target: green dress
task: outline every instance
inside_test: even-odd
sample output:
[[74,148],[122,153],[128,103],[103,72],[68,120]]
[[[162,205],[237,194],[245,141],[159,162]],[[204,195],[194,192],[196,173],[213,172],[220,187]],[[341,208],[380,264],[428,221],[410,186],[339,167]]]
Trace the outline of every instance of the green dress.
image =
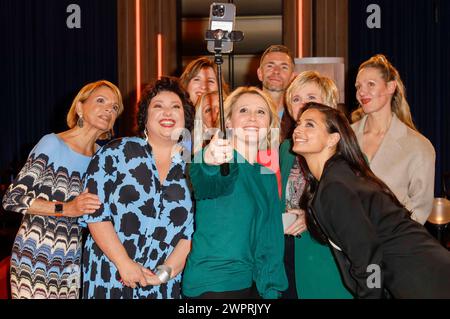
[[[349,299],[353,297],[343,284],[342,279],[333,255],[329,246],[325,246],[318,243],[311,237],[308,231],[305,231],[300,238],[295,238],[295,274],[297,293],[300,299]],[[283,142],[280,148],[280,165],[282,181],[282,194],[281,213],[285,213],[286,203],[285,197],[286,195],[286,188],[289,175],[294,163],[296,156],[292,151],[292,139],[288,139]]]
[[279,217],[280,205],[276,175],[259,164],[251,164],[235,151],[234,160],[230,165],[230,175],[221,177],[219,166],[212,166],[196,161],[190,166],[190,177],[194,190],[194,196],[196,200],[195,221],[195,230],[192,241],[192,249],[188,257],[182,283],[182,293],[188,297],[196,297],[206,292],[224,292],[250,288],[255,281],[259,294],[264,298],[272,299],[280,297],[280,292],[287,288],[287,280],[283,264],[284,240],[282,223]]

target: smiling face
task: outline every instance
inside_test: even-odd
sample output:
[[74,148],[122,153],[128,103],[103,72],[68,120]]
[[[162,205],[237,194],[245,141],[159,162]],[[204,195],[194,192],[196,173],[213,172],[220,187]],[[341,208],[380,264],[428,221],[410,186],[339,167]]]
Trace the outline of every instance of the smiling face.
[[382,77],[382,73],[377,69],[372,67],[368,67],[360,70],[357,76],[355,85],[356,89],[356,97],[361,106],[366,114],[373,113],[388,108],[390,111],[392,97],[396,87],[394,81],[386,82]]
[[285,53],[281,52],[269,52],[265,57],[257,71],[258,78],[262,82],[263,88],[269,91],[284,92],[288,86],[293,77],[293,67],[289,55]]
[[163,91],[152,98],[148,107],[147,120],[146,126],[150,142],[151,141],[161,140],[170,141],[174,144],[178,141],[178,136],[171,137],[175,130],[184,128],[185,124],[183,106],[180,97],[175,93],[167,91]]
[[119,109],[119,103],[118,98],[114,92],[109,87],[101,86],[93,91],[87,99],[83,102],[77,102],[77,112],[79,116],[81,115],[85,124],[98,130],[101,132],[106,132],[112,128],[117,117]]
[[313,102],[324,103],[324,98],[321,90],[317,84],[313,82],[309,82],[302,85],[292,92],[292,97],[289,105],[290,105],[289,111],[293,119],[298,119],[299,112],[303,108],[305,104],[309,102]]
[[243,93],[236,101],[232,107],[231,112],[231,116],[227,123],[227,127],[233,128],[235,139],[246,144],[255,144],[260,142],[267,135],[270,125],[270,112],[269,107],[264,99],[260,95],[249,93]]
[[213,69],[209,67],[205,68],[202,68],[189,82],[186,89],[189,94],[191,101],[195,106],[199,97],[203,94],[207,92],[212,92],[218,90],[218,86],[217,82],[216,75]]
[[293,151],[298,154],[305,156],[319,154],[319,155],[325,152],[329,152],[329,146],[334,145],[333,134],[328,133],[327,127],[326,127],[324,115],[319,111],[315,109],[308,109],[301,115],[293,134]]

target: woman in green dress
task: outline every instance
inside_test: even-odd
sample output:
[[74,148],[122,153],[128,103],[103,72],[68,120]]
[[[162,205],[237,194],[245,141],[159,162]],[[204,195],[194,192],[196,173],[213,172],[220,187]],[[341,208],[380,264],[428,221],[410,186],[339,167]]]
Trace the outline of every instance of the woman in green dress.
[[[230,139],[220,139],[217,133],[207,147],[196,154],[190,168],[190,175],[196,200],[195,221],[195,230],[192,242],[192,249],[187,261],[182,284],[182,292],[186,298],[213,299],[236,299],[279,298],[280,292],[288,288],[283,262],[283,249],[284,243],[282,223],[279,215],[280,207],[279,189],[276,175],[273,171],[261,164],[261,159],[270,155],[270,141],[278,139],[277,130],[279,122],[275,106],[270,97],[256,87],[241,87],[234,91],[225,101],[224,109],[226,126],[232,130]],[[222,163],[229,163],[229,175],[221,176],[220,167]]]
[[[306,181],[299,158],[292,150],[292,137],[283,142],[280,148],[280,163],[282,182],[282,196],[281,211],[285,220],[295,219],[294,223],[285,225],[285,265],[289,283],[289,288],[283,294],[283,298],[290,299],[296,298],[307,299],[341,299],[352,298],[352,296],[344,285],[336,263],[329,247],[320,245],[310,235],[306,227],[304,211],[300,209],[300,198],[305,188]],[[287,109],[292,118],[296,121],[301,110],[306,103],[312,101],[325,104],[333,108],[337,108],[338,98],[338,89],[332,80],[314,71],[306,71],[299,74],[293,81],[287,90],[286,95]]]

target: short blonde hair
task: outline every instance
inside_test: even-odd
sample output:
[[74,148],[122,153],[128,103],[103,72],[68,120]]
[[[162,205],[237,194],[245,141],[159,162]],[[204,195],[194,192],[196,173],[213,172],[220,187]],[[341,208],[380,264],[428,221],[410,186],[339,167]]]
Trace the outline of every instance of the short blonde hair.
[[[119,108],[118,112],[117,117],[123,112],[124,108],[122,97],[121,93],[117,86],[110,82],[106,80],[99,80],[101,81],[92,82],[85,85],[78,93],[74,99],[67,115],[67,124],[69,128],[75,127],[78,121],[79,117],[76,109],[78,102],[84,103],[91,95],[95,90],[101,87],[107,87],[111,89],[116,96],[118,100],[118,104]],[[100,139],[106,138],[107,132],[100,137]]]
[[322,94],[323,104],[327,105],[333,108],[337,108],[339,97],[339,92],[337,87],[335,83],[331,79],[327,77],[322,75],[315,71],[304,71],[297,76],[292,82],[288,88],[286,92],[286,104],[290,115],[292,116],[292,102],[293,92],[299,88],[309,83],[313,83],[318,86]]
[[[266,138],[266,142],[270,145],[274,142],[278,143],[279,139],[279,131],[280,123],[277,111],[277,107],[270,96],[257,87],[251,86],[249,87],[240,87],[233,91],[227,98],[224,103],[224,111],[225,121],[230,120],[232,115],[232,109],[235,104],[240,97],[245,94],[251,94],[260,96],[264,100],[268,107],[269,111],[270,119],[270,123],[267,134]],[[266,143],[261,143],[261,149],[265,149]]]

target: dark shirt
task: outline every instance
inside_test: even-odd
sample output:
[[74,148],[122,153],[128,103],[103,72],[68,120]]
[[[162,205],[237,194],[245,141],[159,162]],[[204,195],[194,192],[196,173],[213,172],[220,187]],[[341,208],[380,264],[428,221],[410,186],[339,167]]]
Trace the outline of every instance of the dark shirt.
[[383,298],[386,288],[394,298],[450,298],[450,253],[441,246],[426,230],[422,225],[411,219],[409,211],[395,203],[391,197],[382,191],[379,186],[356,175],[344,159],[334,156],[326,165],[310,208],[321,227],[329,239],[346,284],[358,298]]
[[292,118],[287,110],[283,113],[282,119],[281,117],[280,122],[280,145],[287,139],[293,138],[292,137],[292,135],[296,127],[296,121]]

